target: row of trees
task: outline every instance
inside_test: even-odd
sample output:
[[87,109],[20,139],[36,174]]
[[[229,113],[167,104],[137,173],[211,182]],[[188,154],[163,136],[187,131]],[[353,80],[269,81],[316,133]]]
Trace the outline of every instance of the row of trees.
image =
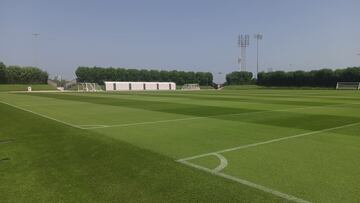
[[182,85],[188,83],[198,83],[201,85],[212,85],[213,81],[213,77],[212,73],[208,72],[195,72],[175,71],[177,70],[171,71],[145,70],[118,68],[84,67],[78,67],[75,73],[77,77],[77,82],[92,82],[101,84],[105,81],[144,81],[148,82],[153,81],[157,81],[161,82],[163,81],[170,82],[174,82],[179,85]]
[[226,85],[238,85],[251,84],[253,81],[252,76],[253,78],[253,76],[252,72],[242,71],[237,71],[230,73],[226,75]]
[[298,71],[286,72],[282,71],[268,72],[269,73],[262,72],[258,74],[257,84],[265,86],[298,86],[298,87],[302,86],[323,87],[334,87],[337,82],[345,81],[344,82],[360,82],[360,67],[348,67],[350,68],[333,70],[331,69],[326,69],[307,71]]
[[39,69],[40,68],[32,67],[9,66],[7,67],[4,63],[0,62],[0,84],[46,84],[48,79],[48,73]]

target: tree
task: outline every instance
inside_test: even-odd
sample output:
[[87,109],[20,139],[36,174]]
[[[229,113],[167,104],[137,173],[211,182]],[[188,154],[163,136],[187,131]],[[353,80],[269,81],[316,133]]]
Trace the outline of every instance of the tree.
[[315,78],[314,82],[315,86],[324,87],[330,86],[334,87],[336,84],[336,78],[334,73],[333,70],[329,69],[323,69],[316,71],[314,74],[314,78]]
[[6,70],[6,79],[7,83],[12,84],[46,84],[48,79],[48,73],[39,69],[40,68],[32,67],[27,67],[13,66],[9,66]]
[[5,84],[7,81],[6,75],[7,75],[6,71],[6,67],[4,63],[0,62],[0,84]]
[[269,73],[262,72],[258,74],[257,83],[258,85],[271,86],[301,86],[324,87],[335,87],[336,83],[341,81],[346,82],[356,82],[360,81],[360,67],[352,67],[344,69],[338,69],[334,71],[331,69],[324,69],[308,71],[283,72],[285,71],[267,72]]
[[177,70],[169,71],[147,70],[116,68],[86,67],[78,67],[75,73],[77,77],[77,82],[92,82],[101,84],[105,81],[156,81],[154,82],[161,81],[167,82],[171,81],[177,83],[178,85],[182,85],[185,83],[199,83],[202,85],[208,85],[212,84],[213,77],[211,73],[207,72],[196,72],[175,71]]
[[89,78],[89,68],[87,67],[78,67],[75,72],[75,73],[77,77],[77,81],[80,82],[86,82],[90,81]]
[[237,85],[250,84],[251,82],[252,76],[253,76],[251,72],[241,71],[236,71],[226,75],[226,83],[229,85]]

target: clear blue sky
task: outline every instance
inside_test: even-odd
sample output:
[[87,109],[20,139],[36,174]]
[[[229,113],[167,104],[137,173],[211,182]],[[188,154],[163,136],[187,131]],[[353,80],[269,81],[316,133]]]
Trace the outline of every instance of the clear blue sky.
[[[60,74],[69,79],[74,77],[74,71],[79,65],[92,66],[110,66],[148,69],[152,68],[168,70],[174,69],[213,72],[218,82],[227,73],[238,69],[237,59],[239,52],[236,41],[238,33],[247,33],[252,35],[256,32],[264,33],[264,37],[260,45],[260,61],[261,69],[286,70],[324,68],[337,68],[360,65],[360,27],[360,0],[252,0],[245,1],[235,0],[201,1],[192,0],[164,1],[152,0],[115,0],[60,0],[56,1],[44,0],[0,0],[0,60],[7,64],[26,65],[36,65],[48,71],[51,75]],[[252,37],[248,51],[248,69],[252,71],[256,70],[256,50],[255,41]],[[32,33],[41,33],[36,40]],[[217,74],[222,71],[223,76]]]

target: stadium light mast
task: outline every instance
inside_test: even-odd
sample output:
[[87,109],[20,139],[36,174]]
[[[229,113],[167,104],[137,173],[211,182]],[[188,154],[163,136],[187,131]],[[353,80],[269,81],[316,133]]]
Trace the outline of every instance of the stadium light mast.
[[40,35],[39,33],[32,33],[32,35],[34,38],[34,61],[35,67],[36,65],[39,69],[38,58],[37,43],[38,39]]
[[263,34],[259,33],[255,33],[257,34],[254,34],[254,38],[256,39],[257,45],[257,64],[256,75],[256,79],[259,71],[259,39],[260,41],[263,37]]
[[238,45],[240,48],[240,57],[238,59],[239,67],[240,71],[246,71],[246,49],[249,45],[250,38],[249,35],[245,34],[245,35],[242,34],[238,36]]

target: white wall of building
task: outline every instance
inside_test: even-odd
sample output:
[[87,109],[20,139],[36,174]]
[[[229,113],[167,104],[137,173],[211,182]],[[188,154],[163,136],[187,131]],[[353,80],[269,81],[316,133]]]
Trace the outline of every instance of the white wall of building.
[[125,82],[109,81],[105,81],[105,90],[108,91],[141,91],[148,90],[146,91],[165,90],[176,90],[176,84],[172,82]]
[[114,90],[113,87],[113,83],[109,82],[105,82],[105,90],[108,91],[113,91]]
[[159,83],[159,90],[168,90],[169,88],[169,83]]
[[119,91],[125,91],[129,90],[129,83],[125,82],[119,82],[115,83],[116,85],[116,90]]
[[176,90],[176,84],[174,83],[170,83],[170,90]]
[[153,82],[149,82],[145,83],[146,86],[146,90],[157,90],[157,84],[159,83]]
[[131,90],[135,90],[133,91],[140,90],[144,90],[144,82],[130,82],[131,86]]
[[129,82],[105,82],[105,90],[108,91],[128,91],[129,89]]

